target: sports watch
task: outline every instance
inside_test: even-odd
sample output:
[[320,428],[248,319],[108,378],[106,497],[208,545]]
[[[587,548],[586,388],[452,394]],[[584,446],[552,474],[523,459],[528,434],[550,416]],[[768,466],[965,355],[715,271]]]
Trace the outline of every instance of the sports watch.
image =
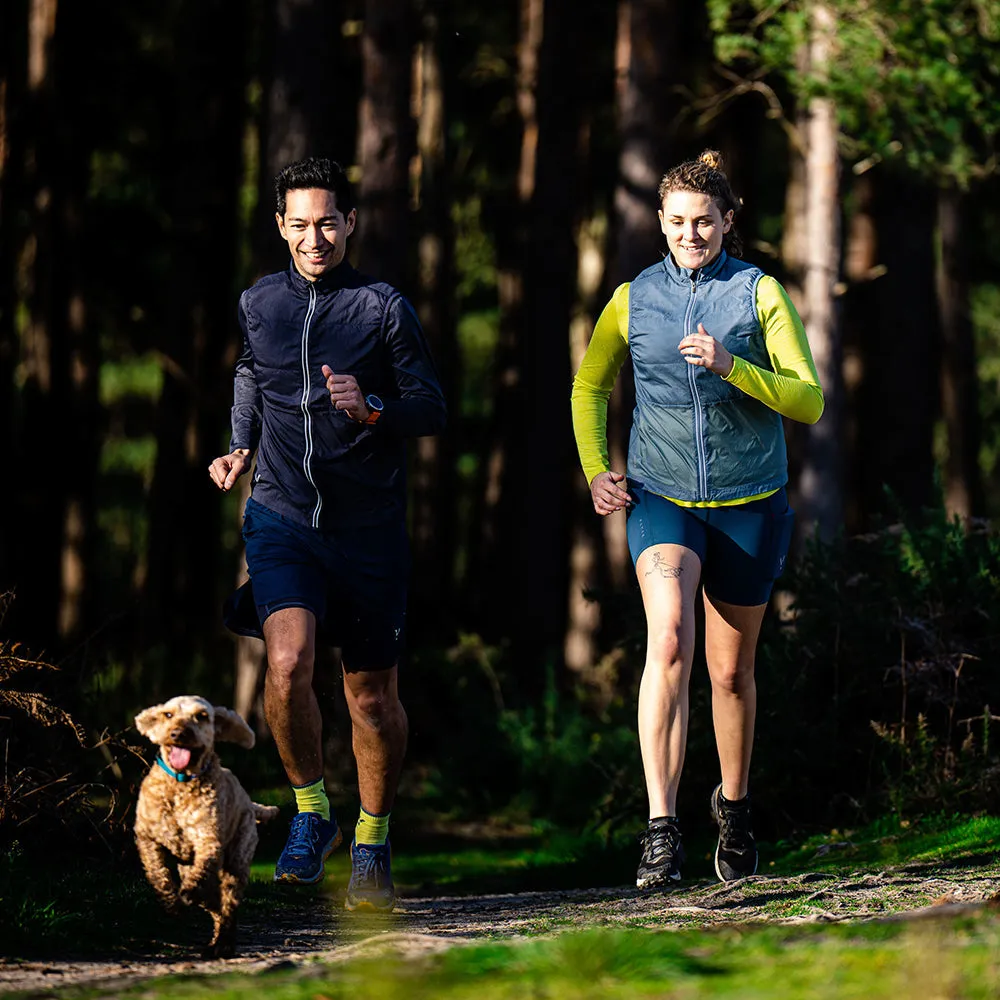
[[370,410],[368,418],[363,422],[370,425],[376,423],[380,416],[384,406],[381,398],[374,394],[370,394],[364,397],[365,406]]

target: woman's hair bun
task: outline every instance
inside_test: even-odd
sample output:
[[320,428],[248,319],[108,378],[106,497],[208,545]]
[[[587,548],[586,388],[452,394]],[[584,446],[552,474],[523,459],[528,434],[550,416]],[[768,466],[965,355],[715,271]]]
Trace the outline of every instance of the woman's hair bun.
[[722,171],[724,164],[722,153],[716,150],[704,150],[697,159],[712,169]]

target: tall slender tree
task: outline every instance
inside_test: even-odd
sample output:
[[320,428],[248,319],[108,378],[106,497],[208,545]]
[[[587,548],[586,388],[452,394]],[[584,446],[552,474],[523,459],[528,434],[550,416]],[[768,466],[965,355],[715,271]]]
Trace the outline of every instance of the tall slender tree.
[[[170,273],[164,282],[156,349],[163,369],[163,386],[155,418],[156,458],[150,497],[149,574],[143,604],[144,648],[154,649],[168,634],[198,620],[205,628],[218,623],[218,595],[214,574],[205,571],[218,547],[220,505],[206,483],[206,463],[216,453],[220,427],[224,424],[231,400],[214,390],[229,377],[224,364],[232,340],[237,258],[227,242],[218,238],[219,231],[236,227],[244,113],[242,39],[247,25],[222,1],[187,0],[178,7],[172,54],[175,64],[184,67],[165,113],[170,154],[165,195],[169,209]],[[176,529],[178,511],[188,514],[183,532]],[[221,50],[215,40],[221,36],[230,40]]]
[[360,168],[360,209],[355,253],[360,267],[405,292],[410,291],[408,246],[409,226],[409,166],[415,147],[415,131],[410,109],[414,13],[410,0],[367,0],[362,40],[362,72],[363,86],[359,108],[357,160]]
[[420,8],[421,42],[417,50],[414,77],[418,89],[413,103],[417,122],[417,163],[415,199],[418,216],[416,305],[451,410],[449,431],[445,434],[418,439],[413,450],[411,485],[411,534],[413,542],[414,580],[418,581],[411,594],[412,619],[418,632],[447,639],[456,629],[454,591],[457,537],[456,522],[450,501],[457,487],[456,463],[460,429],[460,413],[456,412],[459,356],[456,333],[454,235],[451,212],[453,153],[449,132],[449,111],[454,69],[450,40],[453,35],[450,4],[425,2]]

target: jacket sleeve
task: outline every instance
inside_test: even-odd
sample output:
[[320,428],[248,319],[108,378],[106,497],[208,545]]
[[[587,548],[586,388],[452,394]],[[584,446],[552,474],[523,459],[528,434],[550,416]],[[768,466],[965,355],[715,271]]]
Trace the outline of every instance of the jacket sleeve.
[[607,414],[608,404],[616,379],[628,353],[627,334],[628,330],[629,282],[619,286],[598,319],[588,347],[573,381],[571,400],[573,428],[582,467],[589,484],[599,473],[610,470],[607,439]]
[[230,444],[230,453],[239,448],[248,448],[252,454],[256,449],[260,439],[262,418],[261,395],[254,372],[253,359],[248,337],[247,294],[246,290],[240,298],[238,316],[243,339],[242,353],[236,362],[234,380],[234,401],[231,411],[231,422],[232,434]]
[[765,276],[758,281],[756,291],[756,306],[773,372],[756,366],[736,356],[733,368],[726,378],[729,382],[784,416],[797,421],[813,424],[821,417],[824,407],[824,397],[802,321],[783,287],[773,277]]
[[394,294],[387,304],[383,320],[383,339],[390,368],[389,377],[395,392],[383,399],[384,408],[376,426],[380,432],[389,431],[397,435],[417,437],[437,434],[444,428],[447,416],[445,400],[421,325],[411,304],[400,294]]

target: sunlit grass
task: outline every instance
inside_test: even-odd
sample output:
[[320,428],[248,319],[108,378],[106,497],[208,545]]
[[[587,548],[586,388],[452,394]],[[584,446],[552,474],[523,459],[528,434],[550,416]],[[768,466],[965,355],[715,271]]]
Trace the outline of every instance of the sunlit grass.
[[114,994],[149,997],[193,997],[207,994],[237,1000],[266,993],[270,1000],[345,1000],[357,997],[416,1000],[422,998],[500,1000],[511,998],[742,998],[829,998],[992,997],[1000,983],[1000,921],[993,913],[974,918],[947,919],[918,925],[866,924],[847,927],[738,927],[715,931],[588,930],[516,942],[454,947],[438,955],[405,958],[395,953],[392,941],[369,957],[323,967],[310,965],[255,975],[161,980]]
[[787,874],[804,870],[829,871],[842,870],[845,866],[868,867],[959,859],[971,855],[997,855],[1000,839],[1000,818],[991,816],[969,818],[953,817],[937,817],[906,825],[883,821],[855,831],[832,831],[828,834],[811,838],[801,845],[791,847],[779,845],[777,849],[783,852],[768,865],[768,873]]

